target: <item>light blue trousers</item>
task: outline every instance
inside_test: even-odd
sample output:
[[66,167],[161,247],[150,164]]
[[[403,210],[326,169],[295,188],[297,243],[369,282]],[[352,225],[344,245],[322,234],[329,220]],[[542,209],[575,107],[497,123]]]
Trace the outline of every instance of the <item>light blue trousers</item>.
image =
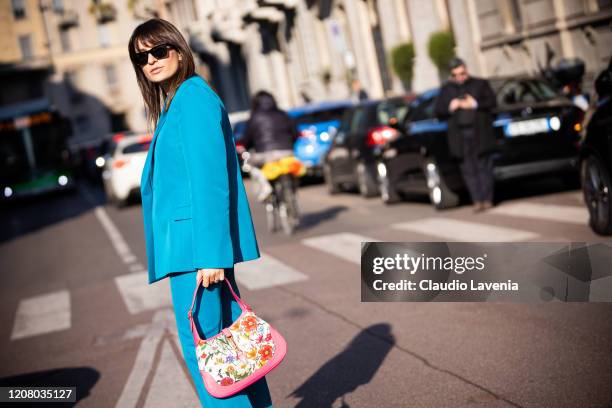
[[[202,406],[207,408],[211,407],[238,408],[246,407],[263,408],[272,407],[271,398],[265,377],[238,393],[230,397],[221,399],[211,396],[206,390],[198,367],[194,343],[187,314],[191,303],[196,281],[196,271],[185,273],[173,274],[169,276],[174,309],[180,342],[184,358],[196,387]],[[230,292],[225,282],[220,282],[200,289],[193,311],[194,319],[200,335],[203,339],[212,337],[226,327],[230,326],[240,315],[242,311]],[[234,277],[234,268],[225,268],[225,279],[229,279],[236,294],[240,296]]]

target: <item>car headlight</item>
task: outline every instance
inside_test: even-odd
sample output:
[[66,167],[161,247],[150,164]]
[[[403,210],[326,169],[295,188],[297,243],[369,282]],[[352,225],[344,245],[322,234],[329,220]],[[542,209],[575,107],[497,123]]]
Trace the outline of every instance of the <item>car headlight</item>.
[[554,116],[549,119],[549,125],[550,129],[554,131],[558,131],[559,130],[561,126],[561,122],[559,118],[560,117]]

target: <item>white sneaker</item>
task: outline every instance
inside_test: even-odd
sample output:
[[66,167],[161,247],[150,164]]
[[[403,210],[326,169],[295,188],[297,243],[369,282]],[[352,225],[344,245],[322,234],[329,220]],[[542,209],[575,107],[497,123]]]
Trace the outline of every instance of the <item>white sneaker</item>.
[[268,184],[261,186],[261,190],[258,195],[257,198],[259,202],[263,202],[264,201],[271,195],[272,191],[272,187]]

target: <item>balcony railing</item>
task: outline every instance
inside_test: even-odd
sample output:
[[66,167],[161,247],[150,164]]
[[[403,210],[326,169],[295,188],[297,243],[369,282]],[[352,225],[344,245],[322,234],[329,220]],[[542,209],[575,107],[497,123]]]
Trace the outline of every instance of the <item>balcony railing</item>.
[[114,21],[116,18],[117,11],[113,5],[109,3],[92,3],[89,9],[90,13],[97,19],[98,23],[102,24],[107,22]]
[[74,10],[63,10],[59,18],[59,24],[60,28],[65,29],[79,25],[79,17],[78,13]]

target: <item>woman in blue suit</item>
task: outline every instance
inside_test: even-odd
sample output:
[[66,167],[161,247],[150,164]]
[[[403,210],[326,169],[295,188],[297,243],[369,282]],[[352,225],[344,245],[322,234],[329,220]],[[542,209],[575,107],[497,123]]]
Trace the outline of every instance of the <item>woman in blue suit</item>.
[[129,42],[129,53],[144,100],[149,121],[155,130],[141,177],[141,190],[149,284],[169,276],[176,321],[184,357],[203,406],[210,407],[272,407],[271,399],[265,377],[238,394],[222,399],[213,398],[205,389],[198,366],[187,314],[197,282],[201,281],[204,288],[194,310],[199,333],[209,339],[240,316],[241,310],[222,281],[227,278],[239,294],[234,277],[234,264],[255,259],[260,256],[247,198],[239,169],[231,127],[222,101],[201,77],[196,75],[193,56],[184,38],[174,26],[165,20],[151,19],[135,28]]

